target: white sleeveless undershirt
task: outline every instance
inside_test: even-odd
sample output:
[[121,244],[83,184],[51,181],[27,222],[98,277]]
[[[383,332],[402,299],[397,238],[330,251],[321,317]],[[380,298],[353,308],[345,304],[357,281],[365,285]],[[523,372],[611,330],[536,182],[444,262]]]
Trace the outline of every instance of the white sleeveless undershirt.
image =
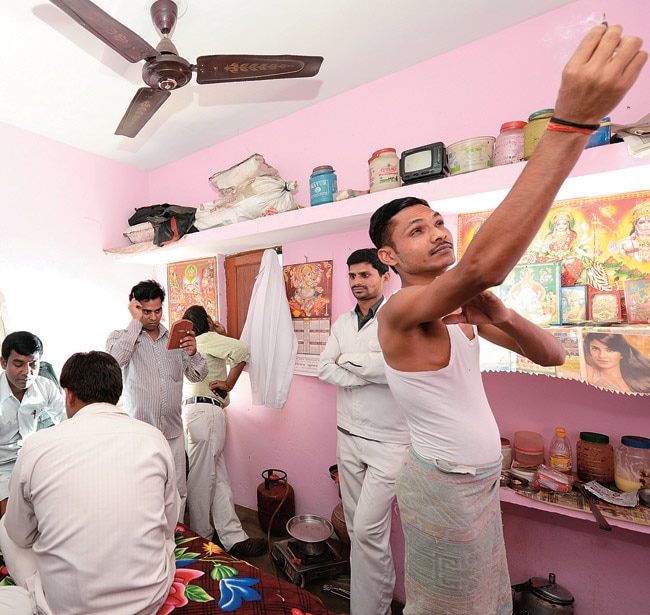
[[437,371],[405,372],[386,366],[387,379],[392,393],[405,414],[410,428],[412,445],[416,452],[426,459],[439,459],[459,464],[475,466],[497,461],[501,453],[499,431],[482,384],[479,360],[479,341],[477,331],[474,327],[474,339],[468,339],[459,325],[447,326],[451,347],[449,365]]

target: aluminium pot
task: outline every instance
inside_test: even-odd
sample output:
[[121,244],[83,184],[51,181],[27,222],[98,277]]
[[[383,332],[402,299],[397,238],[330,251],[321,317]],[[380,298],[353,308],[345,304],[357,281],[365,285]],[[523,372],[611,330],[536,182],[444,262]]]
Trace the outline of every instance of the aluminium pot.
[[550,573],[548,579],[534,576],[525,583],[513,585],[512,588],[515,595],[513,615],[574,615],[574,598],[570,592],[555,582],[555,574]]
[[304,555],[309,556],[317,556],[323,554],[326,549],[326,541],[331,535],[333,531],[333,525],[326,519],[317,515],[307,514],[292,517],[286,524],[286,529],[289,535],[296,540],[299,548]]

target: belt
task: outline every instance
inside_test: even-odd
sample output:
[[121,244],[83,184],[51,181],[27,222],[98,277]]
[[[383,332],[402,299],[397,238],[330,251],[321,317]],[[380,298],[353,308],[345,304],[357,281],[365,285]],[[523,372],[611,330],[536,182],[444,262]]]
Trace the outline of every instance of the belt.
[[211,404],[215,405],[219,407],[223,407],[221,402],[215,398],[206,396],[196,396],[183,400],[182,404],[185,405],[189,404],[204,403]]

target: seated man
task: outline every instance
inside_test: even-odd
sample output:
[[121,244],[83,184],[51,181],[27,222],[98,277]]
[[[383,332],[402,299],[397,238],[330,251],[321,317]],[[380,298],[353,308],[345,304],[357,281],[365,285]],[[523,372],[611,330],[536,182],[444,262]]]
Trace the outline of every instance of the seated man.
[[60,615],[94,615],[120,613],[156,614],[167,597],[175,573],[174,534],[180,504],[171,449],[162,433],[154,427],[131,417],[115,406],[122,392],[122,374],[117,361],[105,352],[76,353],[65,362],[60,379],[70,420],[32,435],[23,446],[12,477],[6,515],[0,522],[0,544],[9,572],[16,584],[23,587],[24,611],[12,606],[14,613],[32,613],[31,604],[35,604],[39,612]]
[[35,335],[26,331],[19,331],[9,334],[2,343],[0,365],[4,371],[0,376],[0,516],[5,512],[9,480],[15,464],[17,456],[25,438],[39,429],[59,422],[65,418],[65,408],[63,396],[58,387],[48,378],[39,375],[40,362],[43,354],[43,346],[41,340]]

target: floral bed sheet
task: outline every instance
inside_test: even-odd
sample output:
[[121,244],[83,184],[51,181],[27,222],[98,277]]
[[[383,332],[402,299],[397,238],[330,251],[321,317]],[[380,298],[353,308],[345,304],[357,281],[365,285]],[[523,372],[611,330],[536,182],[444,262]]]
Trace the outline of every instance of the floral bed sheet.
[[[199,536],[183,525],[178,525],[176,529],[176,575],[168,596],[158,615],[208,615],[222,613],[234,613],[238,615],[273,615],[277,614],[300,615],[333,615],[316,596],[284,579],[265,572],[243,560],[235,558],[224,551],[217,545]],[[9,585],[13,583],[0,555],[0,585]]]

